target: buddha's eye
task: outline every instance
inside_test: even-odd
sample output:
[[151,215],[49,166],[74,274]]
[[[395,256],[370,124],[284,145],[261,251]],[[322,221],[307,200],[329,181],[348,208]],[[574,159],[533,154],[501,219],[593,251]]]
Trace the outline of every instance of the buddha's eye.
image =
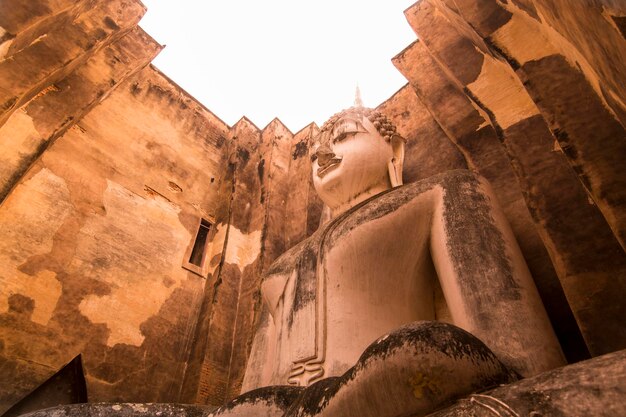
[[353,123],[348,123],[344,122],[335,129],[332,136],[332,142],[335,143],[340,142],[346,139],[350,135],[354,134],[357,130]]
[[367,133],[367,131],[358,120],[346,119],[339,122],[337,126],[333,129],[332,136],[332,142],[335,143],[343,141],[349,137],[356,135],[358,133]]
[[341,141],[345,140],[348,136],[349,135],[354,133],[348,132],[342,132],[333,139],[333,143],[341,142]]
[[311,162],[315,162],[316,161],[318,157],[316,153],[314,151],[310,156],[310,158]]

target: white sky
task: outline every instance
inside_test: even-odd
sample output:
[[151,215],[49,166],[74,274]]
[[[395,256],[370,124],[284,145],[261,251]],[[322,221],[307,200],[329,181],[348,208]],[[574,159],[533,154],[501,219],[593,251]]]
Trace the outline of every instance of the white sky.
[[313,121],[321,124],[334,113],[353,104],[356,85],[360,87],[365,106],[374,107],[387,99],[407,82],[391,63],[390,59],[416,39],[402,12],[417,0],[307,0],[142,0],[149,10],[139,25],[159,42],[167,46],[152,63],[228,124],[233,125],[244,115],[262,129],[276,116],[294,133]]

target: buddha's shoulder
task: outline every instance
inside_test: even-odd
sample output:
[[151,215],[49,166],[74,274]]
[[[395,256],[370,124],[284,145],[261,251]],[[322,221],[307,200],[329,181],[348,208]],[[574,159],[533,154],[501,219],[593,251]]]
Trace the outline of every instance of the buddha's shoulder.
[[392,190],[389,194],[405,194],[416,195],[430,190],[436,187],[440,187],[448,191],[464,188],[474,188],[479,187],[484,180],[474,172],[466,169],[457,169],[443,172],[421,180],[410,183]]
[[395,211],[401,207],[416,201],[421,205],[426,198],[440,196],[453,197],[462,193],[467,193],[471,194],[480,189],[485,180],[469,170],[451,170],[414,182],[397,187],[372,197],[364,202],[350,209],[346,214],[350,221],[358,223],[385,215]]
[[274,261],[267,272],[265,276],[280,274],[291,273],[297,264],[303,262],[315,263],[317,254],[319,247],[319,237],[321,233],[320,229],[313,234],[294,246],[287,250]]
[[285,252],[273,262],[265,276],[275,275],[290,274],[298,264],[307,263],[311,267],[315,264],[320,248],[320,243],[325,235],[325,242],[332,245],[336,240],[351,230],[363,224],[395,212],[402,206],[413,201],[420,196],[427,196],[429,191],[437,189],[443,190],[447,200],[455,202],[459,196],[473,194],[481,187],[482,179],[474,173],[468,170],[451,170],[411,183],[393,189],[373,197],[352,208],[337,218],[322,226],[316,232]]

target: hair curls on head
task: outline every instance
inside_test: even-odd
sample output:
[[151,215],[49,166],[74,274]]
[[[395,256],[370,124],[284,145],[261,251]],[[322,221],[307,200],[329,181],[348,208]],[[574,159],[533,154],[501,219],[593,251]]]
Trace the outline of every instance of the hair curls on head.
[[382,137],[389,143],[394,136],[402,137],[397,132],[395,125],[382,113],[373,109],[362,107],[351,107],[335,114],[328,119],[322,126],[320,134],[325,132],[331,130],[337,121],[347,116],[356,116],[361,119],[365,116],[372,123]]

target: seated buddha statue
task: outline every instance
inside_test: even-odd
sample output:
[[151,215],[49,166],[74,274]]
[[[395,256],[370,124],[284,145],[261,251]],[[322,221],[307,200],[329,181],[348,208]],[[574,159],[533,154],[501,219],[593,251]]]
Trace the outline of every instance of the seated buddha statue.
[[277,385],[307,386],[324,378],[341,376],[354,366],[368,346],[396,330],[419,321],[443,322],[459,327],[482,341],[507,368],[523,376],[530,376],[565,364],[563,356],[524,259],[495,197],[484,179],[467,170],[450,171],[415,183],[402,185],[404,142],[391,122],[380,112],[361,107],[354,107],[337,114],[324,124],[310,151],[313,185],[324,203],[328,220],[312,235],[286,252],[273,263],[262,282],[263,310],[248,362],[242,391]]
[[[522,255],[486,181],[466,170],[450,171],[413,184],[401,185],[404,142],[391,123],[381,114],[358,106],[337,114],[326,123],[311,150],[313,182],[326,207],[327,219],[317,232],[276,259],[262,282],[263,309],[244,378],[243,394],[215,410],[192,405],[177,408],[181,415],[217,417],[379,417],[489,415],[624,415],[624,389],[625,350],[552,371],[565,362]],[[82,404],[52,408],[28,416],[35,417],[99,415],[144,416],[147,409],[172,414],[172,404]],[[540,373],[537,377],[514,381]]]

